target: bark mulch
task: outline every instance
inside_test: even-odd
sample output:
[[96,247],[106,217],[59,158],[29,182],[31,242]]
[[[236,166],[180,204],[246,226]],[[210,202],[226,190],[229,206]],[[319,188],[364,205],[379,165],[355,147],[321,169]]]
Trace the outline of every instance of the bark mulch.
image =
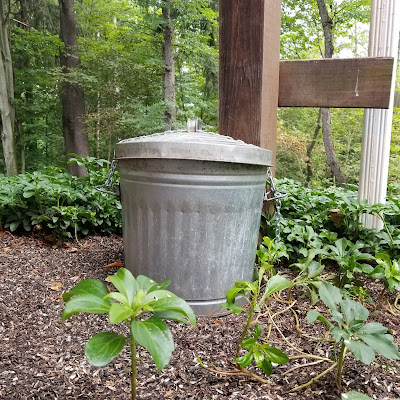
[[[63,324],[60,317],[63,307],[62,294],[84,278],[103,279],[116,272],[117,267],[104,267],[123,260],[123,246],[121,238],[116,236],[107,237],[93,236],[86,238],[81,243],[59,244],[46,237],[14,236],[6,232],[0,232],[0,399],[12,400],[17,399],[130,399],[129,354],[124,350],[108,367],[98,368],[90,366],[84,357],[84,345],[92,335],[103,330],[120,330],[124,327],[108,326],[107,316],[76,315]],[[280,400],[341,399],[335,384],[335,375],[332,371],[306,389],[293,393],[287,392],[291,388],[306,382],[329,366],[326,362],[309,366],[304,365],[315,361],[311,359],[297,359],[276,368],[270,378],[271,384],[262,384],[245,377],[230,377],[210,374],[199,365],[197,358],[201,357],[205,365],[228,369],[233,369],[232,358],[244,321],[242,317],[230,315],[223,317],[200,317],[197,327],[170,324],[177,345],[170,363],[162,372],[158,372],[148,354],[143,348],[139,348],[138,373],[138,398],[143,399],[267,399]],[[379,357],[369,368],[348,355],[343,374],[343,392],[357,390],[379,400],[400,398],[400,362],[388,361]],[[273,328],[271,338],[275,344],[290,355],[298,354],[290,345],[302,351],[333,358],[332,345],[308,339],[297,330],[293,313],[289,310],[273,318],[288,342]],[[396,317],[383,309],[371,315],[391,329],[397,343],[400,343],[400,312]],[[299,328],[312,336],[321,337],[324,328],[319,324],[309,325],[305,319],[305,311],[296,311],[300,322]],[[282,310],[288,305],[274,302],[270,305],[272,313]],[[376,298],[382,286],[371,281],[372,297]],[[298,298],[299,307],[309,308],[308,300]],[[262,317],[259,321],[268,326],[268,317]],[[295,366],[301,367],[290,371]]]

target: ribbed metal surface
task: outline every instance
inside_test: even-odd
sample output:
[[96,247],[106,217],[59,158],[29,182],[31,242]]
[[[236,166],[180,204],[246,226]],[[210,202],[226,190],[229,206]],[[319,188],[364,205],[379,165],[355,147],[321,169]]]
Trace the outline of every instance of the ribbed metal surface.
[[[367,199],[369,204],[385,203],[386,196],[389,162],[392,122],[394,91],[390,97],[389,109],[368,109],[364,111],[363,137],[360,172],[359,201]],[[371,6],[371,14],[369,48],[369,57],[395,57],[394,67],[395,69],[397,57],[400,21],[400,5],[398,0],[373,0]],[[380,229],[384,226],[380,218],[369,215],[363,215],[361,221],[366,227]],[[394,69],[392,87],[394,87],[396,73]]]
[[220,312],[220,304],[225,301],[225,292],[233,286],[235,281],[251,280],[254,266],[263,195],[267,176],[267,167],[255,165],[186,160],[126,159],[119,161],[125,257],[125,264],[135,275],[145,274],[160,282],[168,279],[172,280],[171,290],[188,301],[198,315],[208,315]]

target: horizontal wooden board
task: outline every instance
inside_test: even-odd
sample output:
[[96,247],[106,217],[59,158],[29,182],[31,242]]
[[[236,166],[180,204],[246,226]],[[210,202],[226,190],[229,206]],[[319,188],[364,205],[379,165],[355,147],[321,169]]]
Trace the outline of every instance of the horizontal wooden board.
[[389,108],[394,58],[353,58],[351,59],[324,59],[280,61],[279,92],[279,107],[317,107],[340,108]]

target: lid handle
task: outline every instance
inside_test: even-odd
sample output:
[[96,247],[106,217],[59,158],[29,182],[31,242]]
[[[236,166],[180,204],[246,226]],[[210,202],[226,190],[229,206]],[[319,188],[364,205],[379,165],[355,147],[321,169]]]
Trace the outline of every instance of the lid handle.
[[192,120],[188,119],[187,122],[187,132],[193,132],[202,131],[202,122],[200,119]]

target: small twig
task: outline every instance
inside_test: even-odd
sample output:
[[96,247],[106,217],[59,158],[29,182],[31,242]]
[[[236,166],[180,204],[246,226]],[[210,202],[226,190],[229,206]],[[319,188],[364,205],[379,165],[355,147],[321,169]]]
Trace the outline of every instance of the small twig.
[[[278,315],[283,313],[292,308],[296,302],[297,301],[293,301],[289,306],[284,309],[277,312],[272,315],[270,313],[269,309],[266,310],[268,311],[264,314],[269,314],[269,325],[268,332],[266,337],[267,341],[271,333],[272,324],[273,318],[274,318]],[[275,323],[274,325],[276,326]]]
[[318,375],[306,383],[295,387],[296,388],[291,389],[290,392],[293,392],[304,388],[309,386],[314,382],[321,378],[321,377],[325,375],[338,365],[336,361],[335,363]]
[[318,356],[311,354],[306,354],[304,353],[303,355],[289,356],[288,356],[290,360],[302,359],[307,358],[316,359],[321,361],[332,362],[332,363],[336,362],[328,358]]
[[266,380],[244,368],[239,366],[240,369],[232,370],[224,370],[217,368],[216,367],[212,368],[205,366],[200,357],[198,357],[198,361],[202,368],[212,373],[214,373],[226,376],[245,376],[253,378],[257,380],[262,383],[270,383],[270,381]]
[[296,370],[297,369],[305,367],[319,364],[323,362],[325,362],[325,360],[320,360],[310,363],[301,364],[294,367],[282,373],[282,375],[285,375]]
[[334,343],[335,342],[333,339],[319,338],[314,337],[306,334],[303,330],[301,330],[298,317],[295,310],[291,309],[296,321],[296,330],[303,336],[309,339],[314,340],[320,342],[330,342]]
[[[300,350],[291,344],[287,339],[274,321],[275,320],[271,319],[272,324],[273,324],[282,337],[284,341],[285,341],[287,345],[296,351],[300,354],[302,354],[310,358],[314,358],[311,355],[304,352]],[[319,357],[318,357],[318,359],[323,359]],[[316,358],[317,358],[317,356],[313,356]],[[332,360],[326,359],[330,361]]]
[[400,293],[395,299],[394,304],[393,304],[396,309],[400,311],[400,306],[399,308],[398,304],[400,297]]

